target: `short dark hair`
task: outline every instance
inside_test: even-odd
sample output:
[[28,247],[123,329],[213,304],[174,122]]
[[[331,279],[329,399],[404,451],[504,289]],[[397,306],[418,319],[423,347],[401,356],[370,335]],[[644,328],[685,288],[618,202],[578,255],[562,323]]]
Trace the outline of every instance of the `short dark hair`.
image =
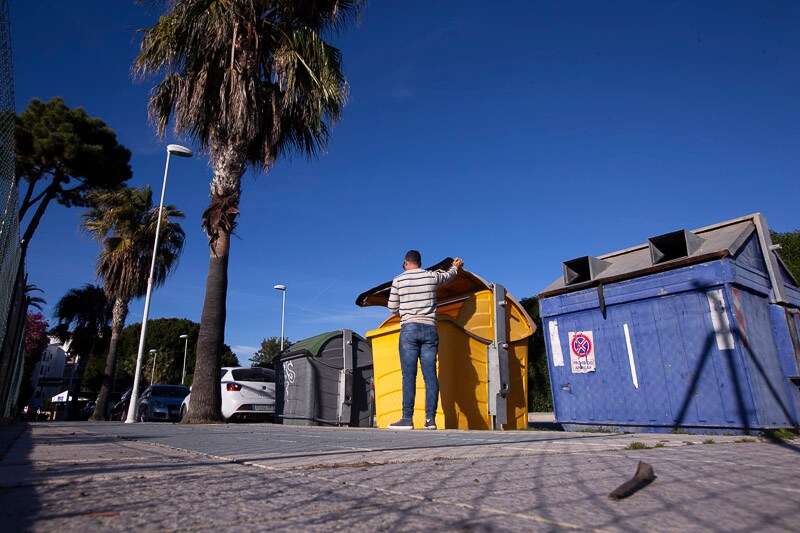
[[415,250],[409,250],[405,256],[405,260],[409,262],[414,264],[421,265],[421,255],[419,251]]

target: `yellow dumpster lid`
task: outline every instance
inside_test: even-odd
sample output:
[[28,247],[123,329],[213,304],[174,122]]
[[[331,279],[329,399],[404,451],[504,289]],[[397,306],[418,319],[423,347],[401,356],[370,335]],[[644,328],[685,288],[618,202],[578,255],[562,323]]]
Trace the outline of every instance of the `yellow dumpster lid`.
[[[491,285],[475,274],[462,268],[455,279],[437,289],[437,298],[440,303],[474,293],[481,290],[491,290]],[[389,281],[366,291],[357,297],[356,304],[361,307],[374,306],[387,306],[391,288],[392,281]],[[449,257],[425,269],[430,271],[447,270],[452,266],[453,258]]]

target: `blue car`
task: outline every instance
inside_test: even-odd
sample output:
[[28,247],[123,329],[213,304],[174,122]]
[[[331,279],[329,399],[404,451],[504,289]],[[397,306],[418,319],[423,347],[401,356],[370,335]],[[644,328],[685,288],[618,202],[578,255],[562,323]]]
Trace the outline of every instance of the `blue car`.
[[179,385],[167,385],[159,384],[148,387],[140,397],[137,415],[139,421],[179,421],[181,404],[183,400],[190,392],[190,388]]

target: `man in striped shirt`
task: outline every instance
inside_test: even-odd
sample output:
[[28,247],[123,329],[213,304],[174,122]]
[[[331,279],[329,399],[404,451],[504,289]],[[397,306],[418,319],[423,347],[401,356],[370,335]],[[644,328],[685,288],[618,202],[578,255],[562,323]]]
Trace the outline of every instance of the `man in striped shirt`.
[[404,272],[393,279],[388,304],[389,310],[394,314],[400,314],[401,330],[399,340],[399,348],[402,377],[402,418],[397,422],[387,425],[391,429],[413,429],[413,416],[416,388],[417,362],[419,359],[426,388],[426,421],[422,429],[436,430],[435,417],[438,405],[439,386],[436,371],[436,358],[439,343],[436,314],[437,299],[436,288],[453,280],[464,263],[460,258],[455,258],[449,271],[429,271],[421,269],[421,254],[416,250],[411,250],[406,254],[403,266]]

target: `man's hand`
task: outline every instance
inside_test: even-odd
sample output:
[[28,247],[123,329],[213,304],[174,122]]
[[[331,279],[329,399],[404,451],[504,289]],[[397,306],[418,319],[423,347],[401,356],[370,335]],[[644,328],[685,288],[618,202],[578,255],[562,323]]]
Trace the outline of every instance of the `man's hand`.
[[464,262],[462,259],[458,258],[454,258],[452,265],[456,267],[458,269],[462,268],[464,264]]

